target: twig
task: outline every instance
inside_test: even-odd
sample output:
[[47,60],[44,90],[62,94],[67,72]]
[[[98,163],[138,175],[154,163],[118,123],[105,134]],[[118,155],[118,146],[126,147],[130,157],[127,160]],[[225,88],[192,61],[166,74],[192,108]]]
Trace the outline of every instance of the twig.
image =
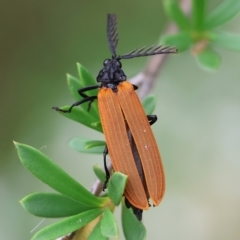
[[[143,70],[135,76],[130,79],[130,82],[138,86],[139,87],[138,94],[140,98],[141,99],[145,97],[150,91],[152,89],[157,77],[159,76],[160,72],[161,69],[164,63],[164,62],[168,56],[168,54],[159,54],[161,55],[157,55],[150,57],[148,62]],[[181,7],[183,11],[186,15],[190,15],[191,5],[191,0],[182,0],[180,4]],[[172,34],[177,32],[178,30],[175,24],[170,22],[163,34]]]

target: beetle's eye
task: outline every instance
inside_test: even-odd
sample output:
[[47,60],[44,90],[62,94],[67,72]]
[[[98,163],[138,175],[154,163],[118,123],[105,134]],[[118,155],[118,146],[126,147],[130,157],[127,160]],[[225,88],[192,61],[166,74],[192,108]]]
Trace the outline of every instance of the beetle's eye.
[[107,64],[110,60],[111,59],[106,59],[105,61],[104,59],[103,65],[106,66]]
[[116,64],[119,68],[122,68],[122,65],[120,61],[117,61]]

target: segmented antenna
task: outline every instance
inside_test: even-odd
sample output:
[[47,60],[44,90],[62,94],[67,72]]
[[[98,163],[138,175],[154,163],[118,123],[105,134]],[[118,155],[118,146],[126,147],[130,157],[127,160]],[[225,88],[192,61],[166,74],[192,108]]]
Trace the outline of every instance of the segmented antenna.
[[117,30],[117,18],[115,14],[108,14],[107,25],[107,35],[109,46],[111,52],[113,57],[116,57],[116,49],[118,42],[118,33],[116,32]]
[[144,47],[140,49],[136,49],[128,53],[118,57],[119,61],[121,59],[127,59],[139,57],[146,56],[150,56],[160,54],[162,54],[177,53],[178,51],[176,47],[168,47],[170,46],[163,47],[161,44],[160,46],[153,48],[153,46],[150,47],[146,49],[145,47]]

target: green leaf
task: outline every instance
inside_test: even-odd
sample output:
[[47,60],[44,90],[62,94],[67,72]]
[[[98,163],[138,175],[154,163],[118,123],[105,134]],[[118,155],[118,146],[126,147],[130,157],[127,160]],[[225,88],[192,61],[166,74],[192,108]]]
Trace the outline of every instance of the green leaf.
[[105,141],[95,140],[89,140],[91,141],[86,141],[85,144],[85,148],[88,149],[94,148],[100,146],[104,146],[105,148],[106,144]]
[[236,15],[240,10],[240,1],[238,0],[224,0],[217,6],[206,16],[205,23],[206,28],[211,29],[218,27],[221,25],[222,25],[228,21]]
[[179,2],[175,0],[166,0],[162,3],[164,3],[164,7],[167,14],[172,21],[176,23],[178,27],[182,30],[185,30],[190,29],[190,24],[189,20],[185,14],[183,12],[179,5]]
[[94,165],[93,168],[95,174],[99,180],[103,183],[106,181],[106,173],[102,170],[103,169],[98,166],[98,165]]
[[234,34],[225,33],[221,32],[214,32],[210,34],[210,38],[212,42],[213,43],[221,47],[231,50],[236,51],[240,51],[240,35]]
[[192,42],[192,39],[189,32],[183,31],[178,33],[177,34],[165,35],[161,38],[160,43],[164,45],[173,46],[175,46],[178,50],[179,52],[187,50],[190,46]]
[[[78,137],[71,139],[69,142],[69,146],[73,149],[80,152],[87,153],[93,153],[102,154],[104,150],[106,143],[103,141],[97,141],[93,140],[91,141],[88,139],[80,137]],[[90,144],[91,142],[94,143],[94,142],[98,142],[98,145],[94,145],[96,146]]]
[[88,238],[88,240],[108,240],[109,238],[105,236],[102,235],[101,228],[101,222],[99,222],[95,227],[91,233]]
[[118,206],[119,205],[123,195],[127,180],[127,176],[119,172],[115,172],[111,177],[108,184],[108,195],[110,199],[111,199],[114,204],[114,205]]
[[104,206],[107,201],[107,198],[103,198],[97,197],[92,194],[53,162],[45,155],[41,152],[27,145],[14,142],[17,149],[18,155],[23,165],[34,175],[42,181],[57,191],[68,197],[80,202],[88,206],[96,207],[100,207]]
[[[65,113],[58,111],[58,113],[59,113],[65,117],[72,120],[82,124],[97,131],[102,132],[102,128],[101,125],[92,124],[101,120],[95,118],[91,113],[91,109],[89,112],[87,112],[79,108],[75,108],[77,107],[71,109],[73,110],[69,113]],[[66,106],[59,108],[63,110],[67,110],[71,107],[67,105],[68,106]]]
[[204,29],[203,20],[204,22],[205,5],[205,0],[193,0],[192,3],[193,3],[192,12],[193,29],[197,31],[202,31]]
[[117,225],[113,215],[109,208],[106,208],[106,209],[103,214],[102,217],[100,224],[101,224],[101,231],[104,237],[105,236],[111,238],[118,238],[119,234],[118,233]]
[[221,59],[219,55],[214,51],[213,50],[208,48],[209,49],[206,49],[202,52],[197,55],[196,55],[198,62],[199,63],[201,67],[206,68],[204,69],[209,70],[213,71],[218,69],[220,65],[221,61]]
[[44,228],[39,231],[33,236],[32,240],[53,240],[57,238],[65,235],[76,230],[81,228],[93,220],[103,212],[103,209],[99,208],[89,210],[79,214],[66,218],[65,219],[50,225]]
[[149,95],[143,99],[142,104],[145,111],[146,115],[151,115],[153,113],[156,106],[157,100],[155,95]]
[[141,221],[138,221],[136,217],[133,213],[131,208],[129,209],[126,207],[124,203],[122,203],[122,225],[125,238],[126,239],[135,239],[142,240],[146,239],[146,230],[144,226]]
[[48,218],[54,218],[65,217],[73,215],[92,209],[92,207],[86,205],[69,198],[63,195],[56,193],[43,193],[37,192],[29,195],[23,198],[20,202],[26,211],[36,216]]
[[[95,79],[84,66],[79,63],[77,63],[77,67],[80,80],[81,83],[84,88],[84,86],[97,85],[97,83]],[[97,88],[96,90],[92,90],[86,95],[93,96],[97,95],[98,91]],[[91,94],[93,95],[90,95]]]
[[80,82],[79,79],[78,79],[74,77],[69,74],[67,74],[67,79],[68,87],[72,96],[75,100],[76,101],[78,101],[82,99],[82,98],[78,92],[79,89],[83,88],[83,86]]

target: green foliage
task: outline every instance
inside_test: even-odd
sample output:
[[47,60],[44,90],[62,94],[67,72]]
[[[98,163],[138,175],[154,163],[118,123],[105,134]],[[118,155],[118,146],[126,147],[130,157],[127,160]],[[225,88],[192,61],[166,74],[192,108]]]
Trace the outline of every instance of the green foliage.
[[85,153],[95,153],[102,154],[105,146],[107,146],[106,145],[105,141],[94,140],[90,140],[85,138],[80,137],[76,137],[76,138],[71,139],[69,143],[69,146],[73,149],[80,152]]
[[[92,108],[90,111],[86,111],[82,109],[79,107],[74,107],[71,112],[67,114],[59,111],[58,113],[59,113],[65,117],[77,122],[84,125],[97,131],[102,132],[102,128],[101,125],[97,124],[100,120],[96,118],[91,115],[91,112]],[[63,110],[68,110],[70,106],[65,106],[60,108]]]
[[156,106],[156,96],[152,95],[149,95],[143,99],[142,104],[145,111],[146,115],[151,115],[153,113]]
[[39,192],[33,193],[25,197],[20,201],[25,210],[34,215],[47,218],[53,218],[68,217],[64,219],[48,226],[42,229],[35,234],[32,239],[35,240],[50,240],[65,235],[82,227],[88,224],[103,213],[100,224],[96,226],[91,236],[92,239],[97,236],[102,236],[97,239],[108,239],[108,237],[118,237],[118,232],[116,223],[109,207],[114,208],[114,206],[119,204],[123,194],[127,179],[127,176],[117,172],[113,174],[109,182],[109,197],[97,197],[93,195],[86,189],[73,179],[50,159],[38,150],[35,149],[25,144],[15,143],[19,157],[23,165],[34,175],[39,179],[60,193],[43,193]]
[[220,56],[212,50],[215,46],[219,46],[225,48],[236,51],[240,51],[240,35],[237,35],[221,32],[216,29],[234,17],[240,10],[240,0],[224,0],[210,12],[206,13],[205,9],[206,5],[206,0],[192,0],[192,5],[191,16],[186,16],[180,8],[179,1],[175,0],[164,0],[164,8],[169,18],[178,26],[179,30],[176,34],[171,34],[163,36],[160,40],[161,44],[165,45],[176,46],[180,52],[192,48],[192,51],[201,67],[210,70],[215,70],[219,68],[221,61]]
[[164,3],[164,7],[166,12],[169,17],[179,28],[179,29],[184,30],[190,29],[190,23],[188,19],[185,15],[181,9],[179,4],[178,1],[172,0],[165,0]]
[[208,14],[206,15],[205,20],[205,27],[208,29],[213,29],[218,27],[224,24],[230,20],[237,14],[239,13],[240,9],[240,1],[238,0],[223,0],[221,3]]
[[[99,114],[98,111],[97,102],[95,101],[91,103],[91,107],[89,110],[89,103],[84,103],[77,107],[73,108],[71,112],[67,114],[59,111],[60,114],[70,119],[80,123],[88,127],[98,131],[102,133],[102,128],[100,122]],[[82,100],[83,98],[78,94],[78,90],[84,87],[97,84],[93,77],[92,76],[81,64],[77,63],[77,66],[79,75],[79,79],[76,78],[68,74],[67,75],[67,79],[68,87],[70,91],[71,94],[76,101]],[[94,90],[88,91],[85,93],[89,96],[95,96],[97,95],[97,91],[95,88]],[[63,110],[68,110],[70,106],[65,106],[60,108]]]
[[213,70],[218,69],[219,66],[221,61],[220,56],[214,51],[211,49],[209,48],[204,51],[198,54],[197,57],[198,60],[200,65],[208,70]]
[[122,205],[122,225],[125,238],[130,240],[132,239],[145,240],[146,238],[146,230],[142,222],[138,221],[136,217],[133,213],[132,210],[127,208],[123,202]]
[[205,4],[205,0],[200,0],[202,1],[197,0],[193,0],[192,3],[192,26],[194,30],[198,31],[202,31],[204,28],[203,23],[204,25],[204,16]]
[[192,43],[192,38],[189,31],[181,31],[175,34],[164,35],[161,39],[162,43],[166,45],[175,46],[178,50],[180,52],[187,50],[191,45]]
[[89,223],[98,216],[102,214],[107,206],[113,205],[108,197],[97,197],[92,194],[80,184],[72,178],[62,169],[58,166],[50,159],[38,150],[24,144],[15,143],[18,155],[23,165],[34,175],[39,179],[60,193],[34,193],[27,196],[20,201],[25,210],[37,216],[46,217],[54,217],[56,218],[70,216],[45,228],[44,228],[35,234],[32,239],[38,240],[42,239],[47,240],[56,238],[76,230],[84,226]]
[[105,212],[103,213],[100,225],[101,227],[101,231],[103,235],[103,236],[111,238],[118,238],[119,234],[118,233],[117,224],[112,213],[109,208],[106,208]]
[[90,210],[89,210],[73,216],[66,218],[48,226],[44,228],[39,231],[33,236],[32,240],[52,240],[65,235],[81,228],[89,223],[97,217],[102,214],[103,210],[104,209],[98,208]]
[[124,191],[127,180],[127,176],[119,172],[115,172],[110,179],[109,183],[108,184],[108,195],[110,199],[111,199],[115,206],[117,206],[120,204]]
[[102,182],[100,183],[104,183],[106,179],[106,173],[102,170],[103,169],[98,166],[98,165],[94,165],[93,168],[93,170],[98,179]]
[[95,227],[88,238],[88,240],[97,240],[95,239],[100,240],[106,240],[110,239],[108,237],[103,235],[101,229],[101,222],[99,222]]
[[216,32],[214,33],[213,33],[209,36],[214,44],[223,48],[225,48],[229,50],[238,51],[240,51],[240,45],[239,43],[240,39],[239,35],[226,33],[222,32]]
[[50,218],[57,218],[70,216],[89,210],[93,208],[93,206],[86,205],[80,202],[74,200],[64,195],[56,193],[49,193],[37,192],[29,195],[23,198],[20,202],[25,209],[27,211],[32,214],[36,216]]
[[75,180],[70,176],[62,169],[46,156],[38,150],[24,144],[14,143],[17,149],[18,155],[23,165],[34,175],[43,182],[62,194],[83,204],[94,207],[103,207],[107,200],[108,199],[104,198],[97,197],[92,194]]

